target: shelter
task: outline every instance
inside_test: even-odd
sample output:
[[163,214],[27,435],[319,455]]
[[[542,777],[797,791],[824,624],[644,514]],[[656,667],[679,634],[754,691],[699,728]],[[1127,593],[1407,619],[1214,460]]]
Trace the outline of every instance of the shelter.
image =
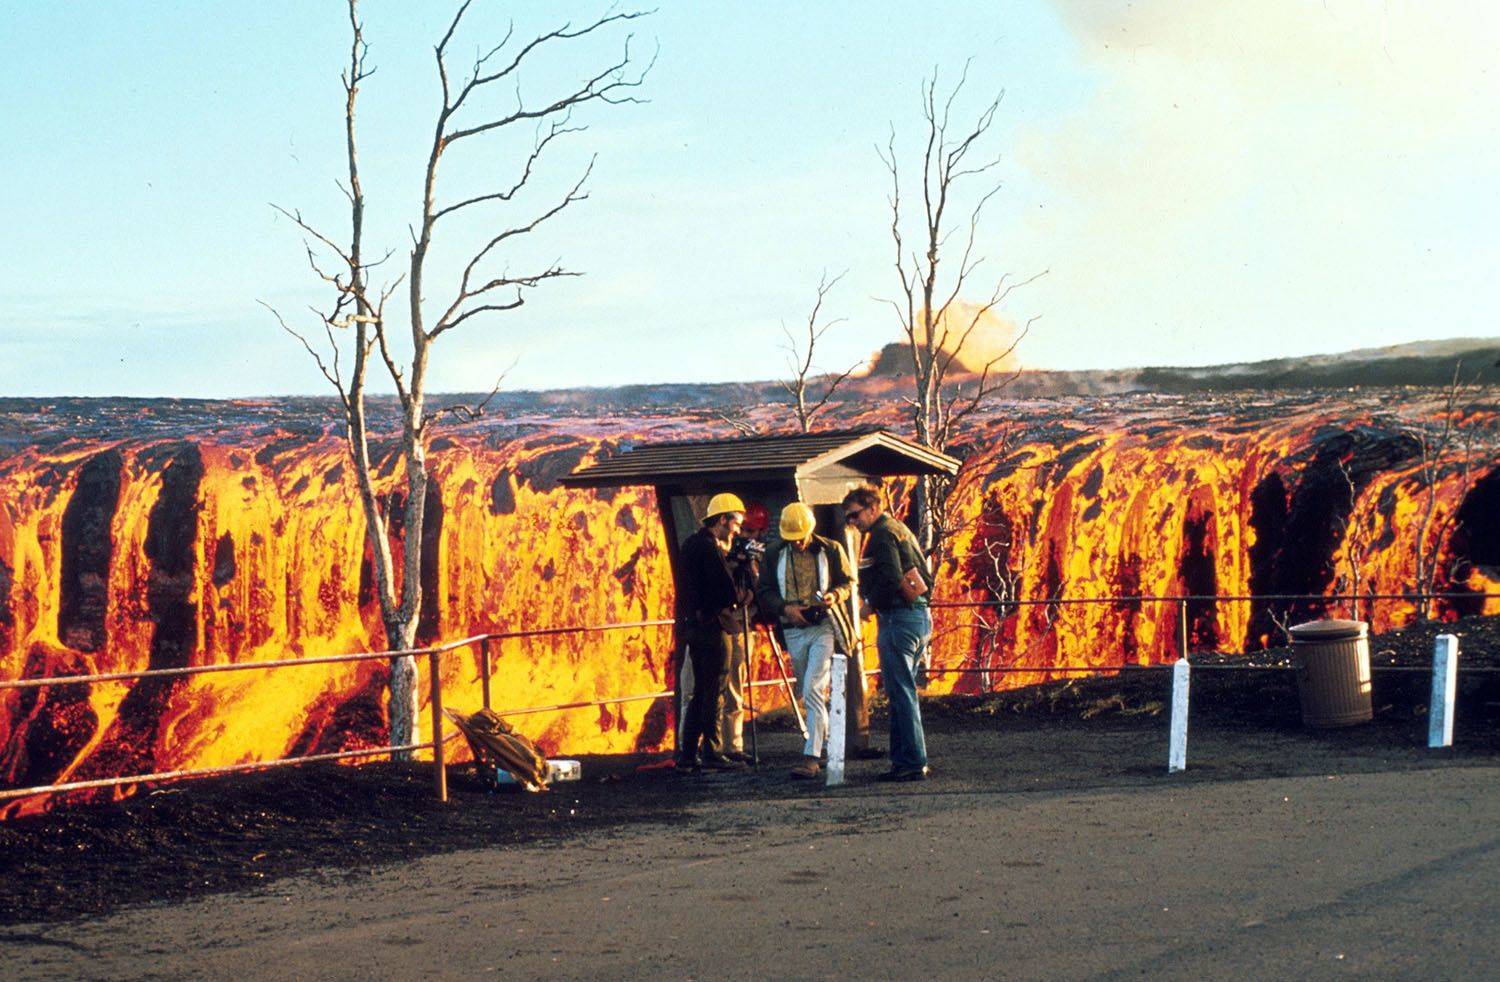
[[[798,499],[812,506],[820,534],[846,542],[851,558],[859,555],[856,533],[845,527],[839,505],[849,490],[886,477],[955,474],[961,462],[932,448],[877,428],[674,442],[622,445],[618,454],[577,468],[560,482],[566,487],[589,488],[650,485],[655,489],[674,579],[678,576],[678,554],[681,544],[700,526],[710,497],[719,492],[734,492],[747,503],[746,535],[775,536],[776,518],[784,506]],[[849,670],[849,724],[853,741],[861,740],[868,725],[860,657],[856,651]]]

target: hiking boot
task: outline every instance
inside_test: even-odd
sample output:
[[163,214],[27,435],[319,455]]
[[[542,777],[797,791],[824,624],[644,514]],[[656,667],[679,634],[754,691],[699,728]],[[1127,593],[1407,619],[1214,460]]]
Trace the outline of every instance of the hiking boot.
[[744,770],[747,766],[744,762],[732,759],[721,754],[705,755],[702,761],[702,767],[707,770],[724,771]]
[[876,780],[884,782],[911,782],[926,781],[930,770],[924,766],[917,768],[894,768],[877,776]]
[[820,774],[820,766],[817,758],[805,756],[803,760],[790,769],[790,775],[797,779],[814,779]]
[[724,757],[729,760],[749,764],[752,760],[751,756],[743,751],[739,750],[731,750],[723,753]]
[[685,759],[675,761],[674,769],[678,774],[689,775],[695,775],[700,773],[701,769],[697,760]]

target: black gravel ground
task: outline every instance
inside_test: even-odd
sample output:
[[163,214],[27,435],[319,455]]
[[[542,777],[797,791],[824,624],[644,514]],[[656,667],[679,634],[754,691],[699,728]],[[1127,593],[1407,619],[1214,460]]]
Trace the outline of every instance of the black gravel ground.
[[[450,771],[450,803],[435,801],[430,767],[379,763],[361,767],[316,765],[156,787],[117,804],[70,808],[0,824],[0,925],[72,920],[127,907],[253,889],[294,874],[352,878],[417,857],[468,848],[578,838],[621,824],[680,821],[696,806],[726,795],[741,800],[794,801],[829,794],[857,794],[884,765],[878,762],[851,764],[850,787],[829,793],[819,782],[793,782],[785,770],[798,757],[799,741],[783,721],[768,720],[761,730],[763,765],[754,772],[685,778],[673,774],[660,756],[583,757],[584,781],[541,794],[489,790],[464,765]],[[1064,682],[985,697],[947,697],[923,703],[935,769],[933,781],[906,787],[922,794],[976,788],[1017,791],[1138,785],[1163,779],[1168,675],[1155,671]],[[1212,671],[1194,672],[1189,780],[1230,780],[1286,774],[1419,768],[1500,758],[1500,673],[1462,674],[1456,746],[1436,755],[1426,749],[1426,674],[1376,672],[1374,724],[1336,731],[1303,730],[1292,671]],[[1427,664],[1433,633],[1459,633],[1466,669],[1500,664],[1500,619],[1490,618],[1384,636],[1373,645],[1375,666]],[[1278,665],[1286,651],[1253,655],[1253,664]]]

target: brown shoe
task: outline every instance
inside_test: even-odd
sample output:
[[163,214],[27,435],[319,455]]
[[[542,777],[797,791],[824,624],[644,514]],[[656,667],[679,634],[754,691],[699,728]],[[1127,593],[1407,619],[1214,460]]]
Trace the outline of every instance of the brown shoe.
[[918,782],[927,780],[930,772],[928,766],[917,767],[895,768],[876,776],[876,781],[887,782]]
[[820,766],[818,760],[812,757],[804,757],[803,761],[791,768],[790,773],[793,778],[802,779],[809,779],[816,778],[820,772]]
[[747,765],[743,762],[731,759],[721,754],[707,754],[702,759],[701,765],[704,770],[725,771],[745,770]]

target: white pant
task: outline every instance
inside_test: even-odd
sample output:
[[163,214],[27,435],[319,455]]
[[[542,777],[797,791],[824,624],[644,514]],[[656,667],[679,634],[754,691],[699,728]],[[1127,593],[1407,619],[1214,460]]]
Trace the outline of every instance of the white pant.
[[804,756],[821,757],[828,732],[828,706],[832,659],[835,648],[835,635],[831,624],[826,618],[822,622],[805,628],[787,626],[783,628],[794,673],[800,684],[803,709],[807,724],[808,734],[804,749]]

